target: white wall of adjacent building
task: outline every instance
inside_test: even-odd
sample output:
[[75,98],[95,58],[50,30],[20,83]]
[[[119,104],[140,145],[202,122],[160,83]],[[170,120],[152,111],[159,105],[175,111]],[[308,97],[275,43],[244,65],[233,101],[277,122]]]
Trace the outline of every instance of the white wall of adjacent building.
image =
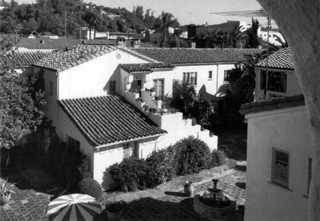
[[[307,219],[307,213],[308,169],[309,160],[312,156],[310,130],[305,106],[301,106],[284,109],[250,114],[246,115],[248,126],[247,148],[246,199],[245,221],[268,220],[285,220],[298,221]],[[289,153],[289,184],[288,188],[275,184],[272,180],[272,175],[273,147]]]
[[[267,98],[270,99],[280,97],[288,96],[292,96],[302,94],[302,92],[297,78],[295,74],[294,70],[290,70],[280,69],[269,68],[267,72],[282,72],[286,74],[286,91],[282,92],[267,90]],[[264,100],[264,91],[261,87],[262,76],[261,71],[266,71],[266,68],[262,68],[256,67],[255,70],[256,74],[255,101],[259,101]]]

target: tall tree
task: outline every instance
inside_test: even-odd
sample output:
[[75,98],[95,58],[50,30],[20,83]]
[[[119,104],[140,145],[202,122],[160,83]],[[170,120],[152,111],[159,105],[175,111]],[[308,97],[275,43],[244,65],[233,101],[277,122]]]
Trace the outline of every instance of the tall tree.
[[160,17],[159,16],[160,24],[157,24],[156,28],[160,28],[160,29],[162,36],[161,46],[163,47],[167,47],[168,45],[167,40],[168,42],[169,36],[169,28],[172,27],[178,27],[179,25],[178,21],[174,17],[171,13],[167,13],[163,12],[162,13]]
[[241,26],[237,24],[238,25],[235,25],[229,33],[229,37],[230,45],[232,48],[236,48],[240,46],[239,45],[240,41],[246,38],[247,37],[247,33],[243,31],[242,32],[243,26]]
[[247,40],[246,45],[247,48],[258,48],[258,47],[260,44],[259,37],[258,37],[259,21],[257,19],[253,19],[252,17],[252,24],[250,28],[248,28],[246,32],[247,36]]
[[1,50],[0,57],[1,62],[0,75],[0,150],[3,148],[9,149],[14,146],[17,141],[36,130],[37,126],[41,124],[43,113],[41,109],[45,103],[43,91],[41,89],[41,78],[33,74],[28,73],[18,74],[14,71],[14,55],[10,48],[16,43],[17,38],[11,36],[0,39]]

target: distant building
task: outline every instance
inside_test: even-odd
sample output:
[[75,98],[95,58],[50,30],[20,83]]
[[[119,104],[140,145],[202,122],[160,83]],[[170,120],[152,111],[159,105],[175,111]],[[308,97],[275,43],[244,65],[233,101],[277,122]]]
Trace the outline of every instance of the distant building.
[[[294,72],[294,66],[291,53],[290,48],[282,48],[272,54],[267,58],[261,61],[255,65],[256,78],[255,97],[255,101],[259,101],[267,99],[271,99],[281,97],[297,95],[302,94],[302,92],[296,76]],[[267,69],[268,71],[268,78],[267,75]]]
[[269,39],[267,38],[268,34],[268,32],[267,28],[263,27],[260,26],[258,30],[258,37],[260,37],[263,41],[267,42],[268,40],[269,42],[270,43],[277,46],[281,46],[281,43],[277,40],[278,38],[284,43],[286,42],[283,36],[280,32],[279,29],[269,29]]

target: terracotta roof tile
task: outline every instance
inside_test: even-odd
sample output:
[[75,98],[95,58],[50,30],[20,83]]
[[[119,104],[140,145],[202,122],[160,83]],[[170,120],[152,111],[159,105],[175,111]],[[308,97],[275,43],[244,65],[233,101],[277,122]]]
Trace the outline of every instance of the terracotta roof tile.
[[227,49],[222,49],[200,48],[140,48],[132,49],[132,50],[161,62],[170,63],[175,65],[178,64],[193,64],[197,63],[199,64],[204,63],[227,62],[237,62],[246,60],[245,55],[248,54],[253,54],[260,53],[264,50],[260,49],[235,49],[231,48]]
[[305,101],[303,95],[296,95],[294,96],[284,97],[258,102],[256,102],[245,104],[240,107],[240,112],[242,115],[246,115],[252,113],[257,113],[266,111],[270,111],[287,108],[300,106],[305,105]]
[[39,67],[46,68],[58,71],[62,71],[73,67],[90,60],[108,53],[119,49],[126,52],[142,58],[148,61],[153,62],[158,62],[154,60],[136,52],[124,47],[119,46],[110,44],[84,44],[82,45],[77,45],[76,47],[65,50],[62,50],[50,53],[49,55],[42,59],[37,62],[33,63],[33,65]]
[[14,52],[13,54],[9,54],[9,59],[13,59],[15,63],[16,67],[25,67],[29,66],[34,63],[38,61],[50,53],[46,52],[48,53],[41,52],[35,51],[37,52]]
[[110,95],[108,96],[74,99],[67,99],[59,101],[59,104],[71,119],[91,145],[95,146],[109,144],[116,142],[123,141],[167,133],[161,129],[146,116],[122,98],[115,95]]
[[294,66],[292,57],[291,52],[289,47],[280,49],[272,54],[268,57],[268,61],[265,59],[256,64],[256,67],[267,67],[267,65],[268,63],[268,67],[272,68],[285,69],[290,69],[294,70]]
[[139,72],[152,72],[153,70],[170,69],[170,70],[174,68],[174,66],[170,64],[162,63],[140,63],[138,64],[122,64],[121,67],[122,68],[125,70],[130,73]]

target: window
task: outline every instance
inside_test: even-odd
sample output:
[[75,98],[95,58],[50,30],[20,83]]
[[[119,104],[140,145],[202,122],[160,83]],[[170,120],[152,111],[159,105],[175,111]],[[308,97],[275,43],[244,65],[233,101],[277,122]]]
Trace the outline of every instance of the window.
[[159,98],[157,99],[163,100],[164,96],[164,79],[156,79],[152,82],[154,83],[154,90],[156,94],[155,96]]
[[68,137],[68,147],[74,149],[80,149],[80,142],[77,140],[69,136]]
[[110,81],[109,84],[109,93],[112,94],[116,93],[116,81]]
[[[272,91],[286,93],[287,85],[287,76],[285,72],[280,72],[268,71],[268,81],[267,90]],[[260,87],[263,91],[265,89],[266,85],[266,80],[267,82],[266,75],[266,71],[262,69],[261,74],[260,83]]]
[[275,148],[273,148],[273,152],[272,171],[272,182],[287,188],[289,187],[289,153],[284,151],[279,150]]
[[131,143],[126,143],[125,145],[124,143],[123,150],[124,158],[131,158],[129,157],[133,156],[134,152],[133,151],[133,147],[131,147]]
[[209,73],[208,78],[211,79],[212,79],[212,71],[209,71]]
[[224,70],[224,81],[229,81],[230,79],[231,70]]
[[53,95],[53,83],[54,82],[50,81],[50,95]]
[[308,163],[308,182],[307,191],[307,195],[309,195],[310,187],[312,172],[312,158],[309,158]]
[[183,82],[188,83],[190,85],[196,86],[197,84],[197,72],[184,72],[183,75]]

